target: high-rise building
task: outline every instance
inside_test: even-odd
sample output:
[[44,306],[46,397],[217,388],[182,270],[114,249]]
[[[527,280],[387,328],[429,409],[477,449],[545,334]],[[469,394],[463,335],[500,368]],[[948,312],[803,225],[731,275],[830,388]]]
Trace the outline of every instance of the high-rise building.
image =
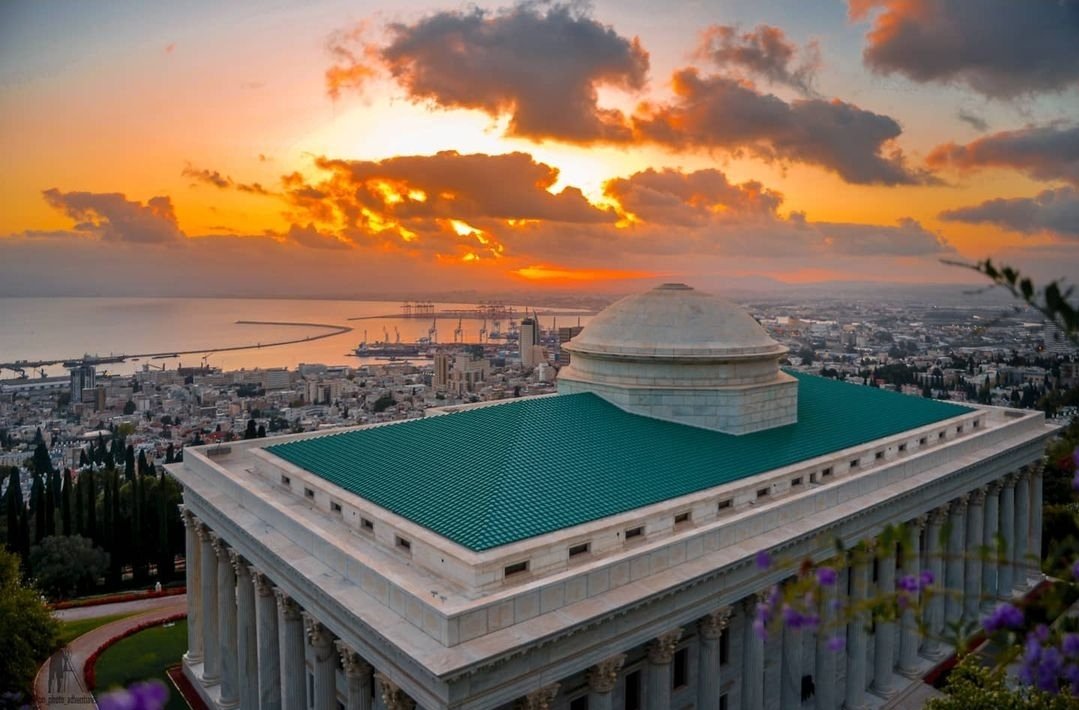
[[[906,693],[949,652],[941,640],[947,627],[980,620],[982,603],[1025,593],[1038,581],[1042,501],[1041,468],[1045,440],[1055,432],[1040,412],[944,402],[783,370],[777,365],[786,352],[741,308],[680,285],[668,285],[615,302],[568,345],[574,360],[561,374],[558,394],[457,407],[453,413],[405,422],[232,443],[229,448],[189,447],[169,471],[183,483],[187,535],[188,643],[183,672],[210,707],[355,708],[591,708],[772,708],[905,707]],[[771,587],[795,576],[806,560],[833,561],[848,607],[860,608],[872,594],[889,594],[904,575],[929,568],[951,594],[933,594],[923,621],[908,610],[898,621],[835,618],[824,604],[829,635],[789,626],[764,638],[752,630],[759,601]],[[837,542],[847,550],[862,542],[873,554],[835,561]],[[1002,556],[969,554],[1003,539]],[[762,569],[757,552],[771,552],[776,562]],[[845,650],[828,649],[831,634],[845,639]],[[900,556],[893,525],[908,536]]]
[[540,338],[539,323],[537,319],[531,317],[527,317],[522,320],[520,325],[519,344],[520,355],[522,367],[527,368],[533,368],[537,363],[535,346],[540,345]]
[[449,385],[450,379],[450,374],[451,358],[449,354],[443,351],[437,351],[433,357],[433,367],[432,386],[437,391],[445,391]]
[[84,390],[96,388],[96,370],[93,365],[85,364],[81,364],[70,368],[70,384],[71,400],[72,404],[82,401],[82,394]]

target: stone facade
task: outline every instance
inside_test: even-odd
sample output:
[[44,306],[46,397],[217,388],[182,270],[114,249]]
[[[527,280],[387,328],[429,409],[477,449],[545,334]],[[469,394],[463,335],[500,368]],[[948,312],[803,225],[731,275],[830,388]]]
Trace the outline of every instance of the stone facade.
[[[258,707],[409,707],[434,708],[572,707],[717,707],[722,697],[727,708],[784,708],[803,693],[802,677],[811,677],[816,707],[878,705],[903,697],[904,689],[944,651],[938,636],[921,639],[914,619],[878,625],[872,634],[859,622],[846,629],[848,653],[825,652],[824,640],[807,631],[762,640],[750,631],[756,593],[794,573],[793,568],[757,569],[755,551],[767,548],[788,559],[827,559],[837,538],[848,545],[872,538],[888,524],[907,523],[917,532],[919,564],[959,578],[966,542],[1000,530],[1008,546],[1008,564],[986,566],[958,583],[959,603],[927,610],[928,629],[939,635],[948,619],[970,617],[990,598],[1007,598],[1029,588],[1037,573],[1025,560],[1033,551],[1041,502],[1039,467],[1044,439],[1052,433],[1040,414],[975,409],[982,424],[928,445],[883,456],[869,464],[717,512],[715,491],[663,503],[667,515],[709,502],[713,515],[649,528],[643,540],[592,551],[586,559],[491,585],[469,585],[438,574],[435,557],[418,566],[408,553],[380,544],[312,501],[277,486],[258,471],[266,440],[238,443],[223,457],[194,448],[169,469],[184,485],[189,548],[189,646],[184,670],[211,707],[231,707],[258,692]],[[876,582],[863,564],[840,572],[859,596],[885,591],[899,572],[894,553],[878,549]],[[571,528],[528,544],[563,550],[586,531]],[[963,532],[941,547],[938,532],[945,527]],[[340,489],[333,494],[357,507],[366,504]],[[484,560],[458,548],[459,564]],[[981,501],[981,516],[970,516],[971,500]],[[257,668],[258,688],[243,682]],[[375,511],[378,521],[393,521],[389,511]],[[659,510],[633,512],[650,520]],[[486,553],[513,558],[513,550]]]

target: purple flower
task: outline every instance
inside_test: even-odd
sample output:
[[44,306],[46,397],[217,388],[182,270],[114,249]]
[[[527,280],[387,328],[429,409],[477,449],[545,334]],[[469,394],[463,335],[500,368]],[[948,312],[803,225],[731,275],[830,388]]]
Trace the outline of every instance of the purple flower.
[[828,567],[819,567],[816,572],[818,583],[822,586],[834,586],[837,580],[837,572],[834,568]]
[[789,628],[797,630],[806,625],[807,619],[801,612],[788,605],[784,605],[781,616],[784,624]]
[[934,573],[930,570],[926,569],[920,573],[919,578],[920,588],[923,589],[933,584],[934,582]]
[[838,635],[834,635],[827,640],[826,645],[827,650],[834,652],[838,652],[843,650],[845,646],[845,638]]
[[168,698],[168,691],[164,684],[158,681],[134,683],[128,690],[121,689],[106,694],[98,698],[98,706],[100,710],[162,710]]
[[1079,579],[1079,559],[1072,565],[1071,571],[1072,575],[1077,579]]
[[771,555],[765,550],[757,551],[756,558],[756,564],[759,569],[764,570],[769,568],[772,563]]
[[913,575],[904,575],[897,580],[896,584],[898,589],[904,592],[911,593],[917,592],[919,589],[919,580]]
[[991,633],[1006,628],[1019,628],[1022,624],[1024,619],[1022,611],[1010,604],[1006,603],[1001,603],[995,608],[993,612],[983,619],[982,624],[986,631]]
[[752,627],[756,635],[763,641],[767,639],[767,631],[765,623],[759,616],[754,621]]
[[1063,636],[1061,647],[1065,654],[1070,657],[1079,657],[1079,634],[1075,633],[1068,633]]

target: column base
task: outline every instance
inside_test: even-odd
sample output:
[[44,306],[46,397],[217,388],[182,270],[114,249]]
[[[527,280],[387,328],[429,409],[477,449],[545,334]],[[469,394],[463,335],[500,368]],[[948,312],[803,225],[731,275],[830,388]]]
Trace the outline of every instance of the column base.
[[203,661],[203,657],[200,655],[192,655],[189,650],[182,655],[182,662],[186,665],[201,665]]
[[188,679],[195,691],[206,706],[214,710],[221,710],[223,707],[220,702],[220,683],[215,681],[211,686],[204,683],[201,677],[202,671],[202,664],[190,664],[184,663],[183,668],[183,672]]
[[893,696],[896,692],[894,685],[890,685],[884,689],[879,689],[871,685],[867,691],[882,699],[887,699]]

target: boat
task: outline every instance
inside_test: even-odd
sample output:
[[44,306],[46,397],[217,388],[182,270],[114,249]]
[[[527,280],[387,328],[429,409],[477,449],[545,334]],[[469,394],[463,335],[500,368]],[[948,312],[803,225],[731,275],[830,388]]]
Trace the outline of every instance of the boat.
[[383,357],[387,356],[398,357],[418,356],[421,352],[421,345],[414,343],[393,343],[382,341],[376,341],[375,343],[369,344],[364,341],[359,344],[354,352],[357,357]]

